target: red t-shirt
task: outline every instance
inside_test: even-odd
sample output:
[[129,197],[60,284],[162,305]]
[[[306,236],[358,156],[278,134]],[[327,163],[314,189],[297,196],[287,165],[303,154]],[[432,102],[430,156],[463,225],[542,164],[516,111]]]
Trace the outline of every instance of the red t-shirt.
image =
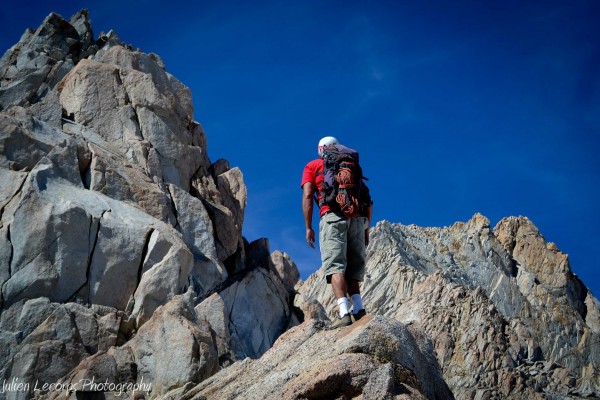
[[[311,182],[316,186],[318,199],[320,202],[321,198],[321,191],[324,178],[324,174],[321,173],[324,171],[324,161],[321,157],[308,163],[305,167],[303,172],[302,179],[301,187],[303,187],[305,183]],[[320,215],[321,217],[330,210],[329,206],[323,205],[320,209]]]

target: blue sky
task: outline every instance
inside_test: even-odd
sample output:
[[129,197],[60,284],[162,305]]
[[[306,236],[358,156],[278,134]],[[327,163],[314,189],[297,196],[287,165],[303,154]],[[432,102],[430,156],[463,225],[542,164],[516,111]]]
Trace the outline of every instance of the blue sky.
[[305,278],[320,266],[318,252],[305,244],[299,183],[303,166],[316,156],[316,144],[322,136],[332,135],[358,150],[375,199],[374,219],[425,226],[447,226],[482,212],[494,225],[504,216],[526,215],[537,225],[545,237],[570,256],[572,269],[598,297],[600,289],[596,252],[600,238],[600,157],[600,1],[424,1],[412,2],[390,1],[230,1],[166,2],[156,1],[28,2],[9,0],[0,4],[0,51],[16,42],[27,27],[36,28],[51,10],[68,18],[81,8],[89,8],[95,34],[114,28],[124,42],[162,56],[168,71],[192,89],[196,118],[206,129],[210,159],[225,158],[242,169],[249,192],[244,235],[250,240],[268,236],[272,248],[289,252]]

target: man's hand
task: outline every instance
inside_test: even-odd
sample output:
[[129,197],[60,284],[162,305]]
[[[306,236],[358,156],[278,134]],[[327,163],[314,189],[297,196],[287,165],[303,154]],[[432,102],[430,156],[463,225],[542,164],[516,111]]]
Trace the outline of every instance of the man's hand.
[[311,228],[307,228],[306,233],[306,239],[308,244],[311,248],[315,248],[314,241],[315,243],[315,234],[313,229]]

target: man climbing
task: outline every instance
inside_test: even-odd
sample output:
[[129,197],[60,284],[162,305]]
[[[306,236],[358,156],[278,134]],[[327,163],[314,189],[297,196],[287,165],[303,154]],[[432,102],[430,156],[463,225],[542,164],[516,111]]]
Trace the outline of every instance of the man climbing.
[[[363,279],[365,270],[366,252],[365,248],[368,243],[368,237],[372,214],[372,203],[368,189],[363,181],[362,172],[358,162],[358,153],[340,144],[336,138],[330,136],[322,138],[318,145],[319,158],[308,163],[304,168],[301,186],[303,190],[302,208],[306,227],[306,239],[309,246],[314,248],[315,234],[312,228],[313,202],[316,194],[316,200],[320,208],[319,234],[321,258],[327,281],[332,287],[339,309],[339,314],[333,323],[332,328],[347,326],[360,319],[366,314],[361,298],[359,284]],[[350,310],[350,305],[347,295],[352,301],[352,314]]]

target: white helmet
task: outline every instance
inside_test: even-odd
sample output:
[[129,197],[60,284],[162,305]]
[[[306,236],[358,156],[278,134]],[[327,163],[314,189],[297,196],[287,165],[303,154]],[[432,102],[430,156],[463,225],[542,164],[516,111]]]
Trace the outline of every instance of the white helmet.
[[319,157],[322,157],[324,149],[328,146],[336,144],[339,144],[339,142],[335,137],[329,136],[327,136],[322,138],[319,142],[318,147],[318,151]]

